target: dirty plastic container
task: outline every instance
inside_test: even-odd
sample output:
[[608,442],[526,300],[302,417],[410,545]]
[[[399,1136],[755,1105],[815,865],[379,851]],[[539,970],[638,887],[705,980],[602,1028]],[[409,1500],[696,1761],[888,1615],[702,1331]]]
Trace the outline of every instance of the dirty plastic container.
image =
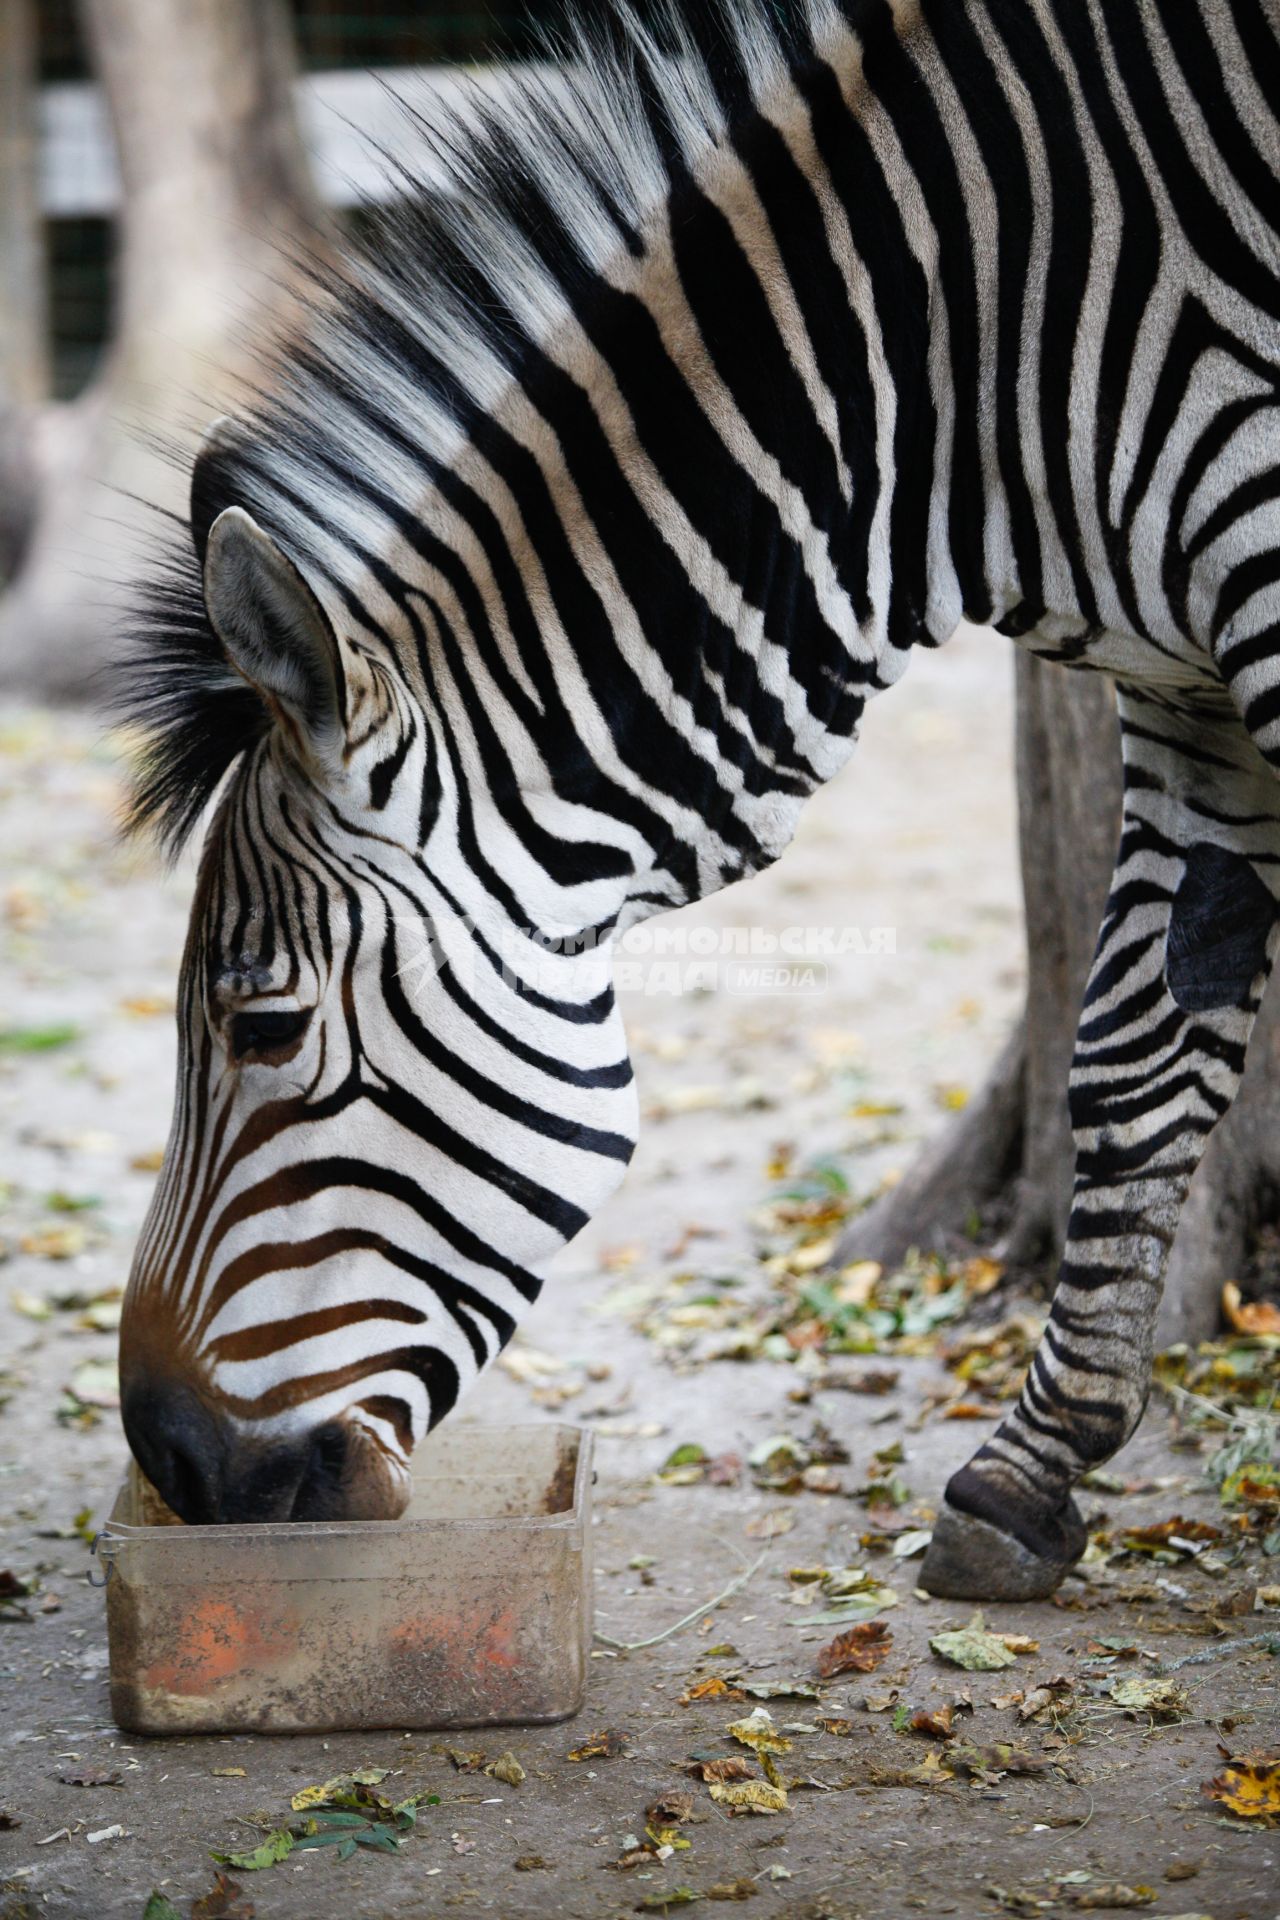
[[132,1463],[97,1546],[105,1571],[112,1712],[121,1729],[148,1734],[242,1731],[322,1731],[363,1728],[431,1729],[559,1720],[578,1711],[584,1696],[592,1618],[590,1506],[592,1435],[566,1424],[495,1429],[452,1424],[431,1435],[415,1455],[413,1500],[398,1521],[189,1526],[174,1522]]

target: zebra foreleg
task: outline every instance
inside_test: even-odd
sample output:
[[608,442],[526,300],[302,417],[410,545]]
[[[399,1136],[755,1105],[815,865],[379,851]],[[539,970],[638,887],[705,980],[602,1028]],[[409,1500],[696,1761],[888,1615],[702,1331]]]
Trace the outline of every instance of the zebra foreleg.
[[1227,703],[1209,696],[1177,701],[1122,692],[1126,791],[1122,845],[1078,1032],[1069,1093],[1078,1168],[1065,1254],[1047,1326],[1016,1409],[949,1484],[920,1580],[934,1594],[970,1598],[1043,1598],[1055,1589],[1084,1548],[1087,1533],[1070,1492],[1082,1473],[1110,1458],[1136,1429],[1148,1396],[1156,1320],[1166,1263],[1182,1204],[1212,1128],[1231,1105],[1243,1069],[1247,1042],[1280,934],[1280,787]]

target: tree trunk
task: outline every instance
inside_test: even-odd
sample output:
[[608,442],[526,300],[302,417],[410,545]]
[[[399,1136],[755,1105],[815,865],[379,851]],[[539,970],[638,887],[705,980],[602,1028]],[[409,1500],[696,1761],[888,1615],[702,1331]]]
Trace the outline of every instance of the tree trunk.
[[84,394],[66,406],[46,408],[38,421],[25,488],[37,503],[22,562],[0,606],[0,685],[56,696],[80,696],[111,645],[111,615],[146,557],[148,517],[133,497],[181,511],[186,490],[167,449],[193,439],[210,416],[234,404],[253,368],[244,336],[281,322],[291,308],[282,250],[301,240],[314,247],[321,222],[292,115],[292,46],[280,0],[81,0],[86,36],[114,127],[122,185],[115,329],[101,372]]
[[[1118,844],[1121,791],[1119,745],[1112,687],[1104,677],[1045,663],[1019,650],[1016,669],[1016,750],[1020,845],[1028,950],[1028,988],[1024,1012],[979,1095],[923,1147],[901,1181],[850,1224],[838,1250],[841,1263],[866,1257],[897,1265],[911,1249],[952,1251],[969,1241],[975,1216],[998,1255],[1015,1270],[1046,1271],[1062,1252],[1074,1167],[1066,1094],[1075,1030]],[[1206,1337],[1216,1329],[1222,1283],[1246,1276],[1257,1231],[1280,1218],[1280,990],[1272,990],[1263,1005],[1239,1097],[1214,1136],[1192,1187],[1171,1257],[1159,1332],[1161,1342]]]

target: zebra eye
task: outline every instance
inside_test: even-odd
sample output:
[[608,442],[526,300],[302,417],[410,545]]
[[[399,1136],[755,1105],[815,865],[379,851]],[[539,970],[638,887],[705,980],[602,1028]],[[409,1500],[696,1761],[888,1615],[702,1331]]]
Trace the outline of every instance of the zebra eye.
[[238,1060],[252,1054],[269,1057],[288,1046],[305,1032],[311,1017],[310,1010],[266,1010],[236,1014],[231,1023],[231,1055]]

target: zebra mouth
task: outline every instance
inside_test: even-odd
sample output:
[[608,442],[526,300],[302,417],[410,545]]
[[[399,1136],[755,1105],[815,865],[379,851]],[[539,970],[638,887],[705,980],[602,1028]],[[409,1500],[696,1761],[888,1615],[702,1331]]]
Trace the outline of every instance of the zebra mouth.
[[394,1519],[403,1511],[411,1492],[410,1472],[362,1426],[348,1419],[332,1420],[290,1436],[261,1436],[184,1383],[152,1381],[132,1383],[123,1397],[122,1414],[128,1444],[144,1474],[172,1512],[188,1524],[201,1525]]

